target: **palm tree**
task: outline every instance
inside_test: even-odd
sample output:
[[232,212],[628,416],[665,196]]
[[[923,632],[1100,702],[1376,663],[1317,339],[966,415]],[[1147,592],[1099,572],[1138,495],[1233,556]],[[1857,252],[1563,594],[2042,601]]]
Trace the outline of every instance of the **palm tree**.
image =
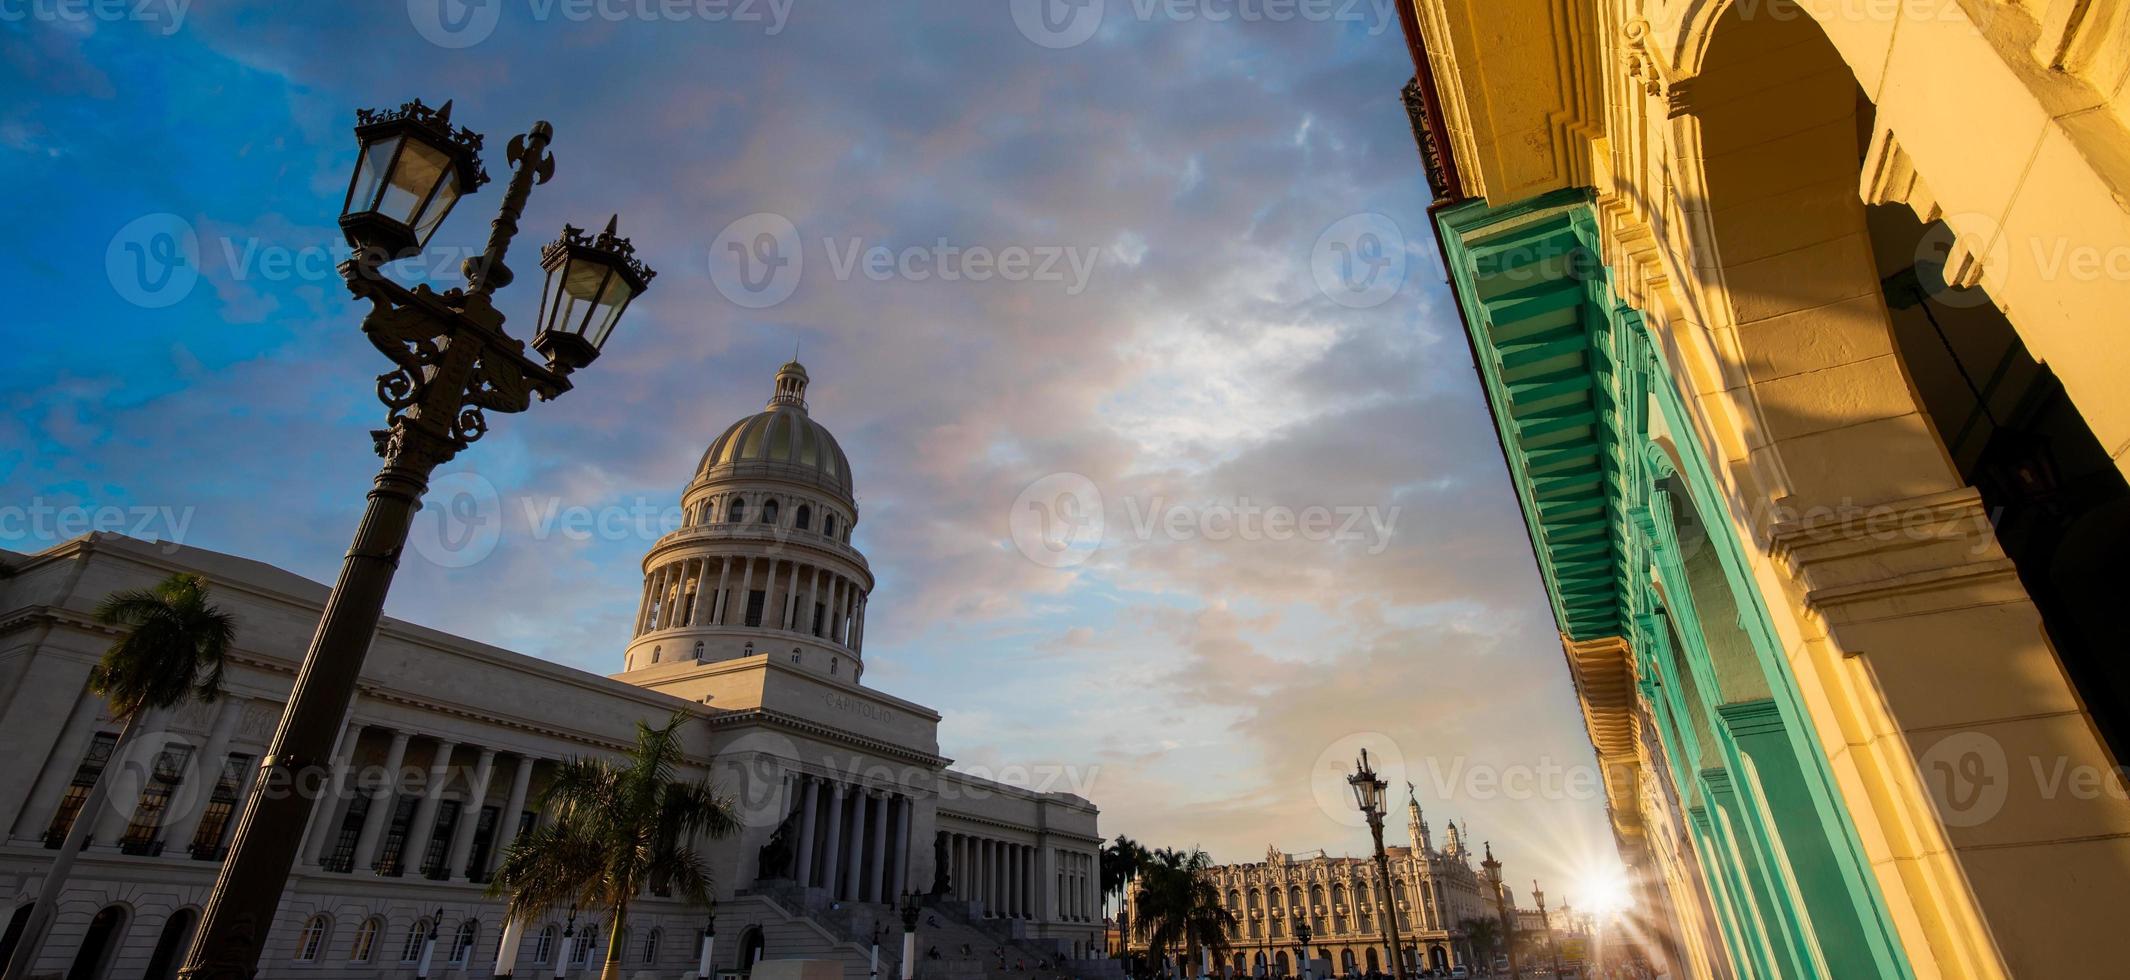
[[1139,869],[1151,859],[1146,848],[1128,837],[1120,835],[1102,848],[1099,854],[1099,870],[1101,891],[1105,901],[1122,899]]
[[1491,971],[1500,937],[1500,922],[1492,917],[1465,918],[1459,925],[1475,958],[1480,959]]
[[236,639],[235,619],[210,603],[206,584],[198,574],[176,574],[150,589],[113,592],[102,601],[93,615],[99,623],[126,629],[89,673],[89,690],[108,699],[113,717],[124,724],[107,762],[71,822],[20,937],[6,964],[6,980],[27,978],[49,928],[58,897],[69,876],[76,857],[108,803],[114,770],[137,735],[158,728],[160,715],[192,699],[211,702],[220,695],[226,655]]
[[1212,859],[1202,850],[1181,851],[1165,848],[1152,852],[1139,869],[1137,889],[1133,899],[1136,912],[1131,927],[1135,936],[1146,941],[1155,962],[1165,962],[1169,949],[1180,946],[1187,954],[1187,962],[1198,963],[1201,949],[1210,950],[1217,958],[1229,949],[1229,935],[1236,925],[1235,915],[1221,904],[1221,895],[1207,874]]
[[631,902],[647,887],[660,895],[676,893],[695,906],[707,906],[712,900],[713,876],[692,842],[699,838],[725,838],[741,827],[731,802],[705,782],[684,782],[674,775],[685,759],[678,732],[693,717],[685,710],[675,712],[662,729],[638,722],[636,745],[620,760],[577,758],[563,761],[541,797],[542,807],[553,816],[552,822],[517,838],[502,859],[488,894],[509,897],[508,919],[533,919],[561,904],[609,912],[609,942],[602,972],[603,980],[617,980],[621,972],[621,940]]

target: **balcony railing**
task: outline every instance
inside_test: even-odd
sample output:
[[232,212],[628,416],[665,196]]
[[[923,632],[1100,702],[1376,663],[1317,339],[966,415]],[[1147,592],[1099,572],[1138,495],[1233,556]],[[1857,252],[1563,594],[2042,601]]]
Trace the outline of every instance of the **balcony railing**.
[[158,856],[164,851],[164,842],[154,839],[129,839],[120,841],[119,848],[121,853],[133,856]]

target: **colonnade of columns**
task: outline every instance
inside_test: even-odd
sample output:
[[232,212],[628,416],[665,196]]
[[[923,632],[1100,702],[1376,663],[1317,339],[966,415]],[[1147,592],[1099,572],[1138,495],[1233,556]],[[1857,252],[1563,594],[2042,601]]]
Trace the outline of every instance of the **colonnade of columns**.
[[[972,834],[941,831],[952,895],[957,900],[978,903],[985,916],[1034,919],[1046,917],[1039,904],[1042,848],[1035,845]],[[1091,921],[1095,908],[1091,879],[1087,874],[1090,855],[1054,848],[1056,918],[1068,921]]]
[[[482,854],[474,855],[484,809],[491,804],[499,758],[506,754],[491,746],[464,746],[449,736],[421,736],[407,730],[377,725],[389,740],[383,757],[366,778],[354,779],[353,756],[363,730],[373,726],[351,721],[334,756],[334,777],[314,813],[299,855],[307,865],[340,872],[367,871],[396,875],[410,871],[443,880],[486,880],[520,831],[536,767],[545,759],[525,753],[508,753],[508,783]],[[414,781],[406,763],[409,747],[418,736],[432,743],[426,777]],[[358,825],[349,816],[359,797],[368,799]],[[403,824],[398,818],[406,800],[414,800],[412,814]],[[442,841],[440,859],[432,864],[427,855]],[[446,825],[447,802],[454,818]]]
[[1098,859],[1093,853],[1059,849],[1057,853],[1058,916],[1063,921],[1091,922],[1099,918],[1100,885]]
[[792,774],[787,790],[799,816],[794,851],[794,878],[807,887],[824,888],[838,901],[894,903],[909,887],[910,840],[914,803],[910,798],[883,790],[802,774]]
[[[862,649],[866,596],[855,580],[818,566],[771,557],[743,556],[684,557],[655,568],[648,574],[634,634],[698,625],[748,626],[804,633],[828,639],[856,651]],[[758,621],[748,623],[751,595],[762,591],[764,600]]]

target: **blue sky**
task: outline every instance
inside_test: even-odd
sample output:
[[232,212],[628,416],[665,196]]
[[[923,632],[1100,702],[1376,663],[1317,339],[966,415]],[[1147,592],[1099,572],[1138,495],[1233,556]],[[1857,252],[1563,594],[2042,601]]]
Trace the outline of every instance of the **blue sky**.
[[[856,537],[880,578],[869,613],[867,683],[941,709],[944,750],[966,766],[1082,790],[1105,808],[1105,828],[1159,844],[1203,844],[1222,860],[1255,860],[1267,847],[1359,853],[1366,835],[1323,789],[1362,743],[1404,764],[1440,840],[1451,817],[1496,843],[1516,881],[1567,881],[1609,861],[1609,840],[1568,678],[1426,223],[1427,192],[1397,92],[1412,71],[1389,5],[1298,7],[1105,0],[1041,11],[1012,2],[670,4],[632,0],[414,0],[367,4],[171,3],[149,20],[42,17],[1,20],[0,181],[0,276],[15,297],[0,436],[0,546],[34,551],[70,531],[35,508],[133,508],[146,530],[330,579],[376,464],[366,433],[382,421],[371,378],[384,369],[332,269],[355,107],[454,99],[456,120],[486,134],[492,186],[466,200],[430,247],[436,270],[480,245],[506,175],[501,146],[539,118],[554,122],[557,177],[534,194],[500,306],[522,332],[537,300],[534,251],[565,221],[592,226],[614,213],[660,276],[574,394],[509,418],[441,474],[389,613],[600,673],[616,669],[640,588],[640,559],[709,439],[768,396],[771,372],[799,346],[813,375],[812,408],[850,453],[862,509]],[[1102,515],[1063,563],[1013,521],[1033,488],[1091,488]],[[766,228],[800,265],[770,296],[738,286],[731,242],[755,243]],[[1311,514],[1333,515],[1317,533],[1235,525],[1238,513]],[[587,538],[554,533],[545,518],[571,511],[607,522]],[[452,547],[456,513],[496,530],[472,552]]]

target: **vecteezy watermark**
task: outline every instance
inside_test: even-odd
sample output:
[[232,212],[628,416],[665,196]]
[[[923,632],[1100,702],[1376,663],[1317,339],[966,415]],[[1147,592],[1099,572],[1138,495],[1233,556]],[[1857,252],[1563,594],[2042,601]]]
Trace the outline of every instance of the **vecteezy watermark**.
[[158,309],[176,304],[188,296],[200,277],[200,249],[198,237],[190,223],[171,213],[155,213],[135,218],[117,231],[107,245],[105,260],[107,279],[123,299],[144,309]]
[[1371,212],[1347,216],[1327,227],[1318,237],[1311,252],[1310,269],[1318,289],[1336,304],[1356,310],[1379,306],[1393,297],[1405,283],[1408,267],[1406,239],[1397,223],[1386,215]]
[[1017,550],[1032,563],[1053,568],[1074,567],[1092,558],[1112,536],[1111,517],[1123,518],[1114,531],[1134,541],[1302,541],[1362,545],[1370,556],[1382,553],[1390,543],[1402,506],[1308,505],[1298,507],[1243,497],[1178,502],[1160,495],[1124,497],[1121,508],[1110,508],[1098,486],[1084,475],[1066,472],[1049,474],[1031,483],[1016,496],[1007,515],[1008,535]]
[[1358,24],[1369,37],[1382,35],[1397,21],[1394,0],[1010,0],[1011,15],[1018,30],[1031,42],[1050,49],[1068,49],[1088,41],[1098,32],[1112,9],[1141,23],[1164,21],[1179,23],[1284,23],[1305,22]]
[[1997,818],[2014,796],[2053,804],[2061,801],[2130,800],[2130,772],[2094,762],[2077,763],[2067,756],[2029,756],[2023,759],[2011,758],[2000,741],[1987,733],[1969,730],[1950,733],[1919,754],[1917,764],[1942,821],[1952,828],[1976,827]]
[[[759,27],[766,37],[780,34],[788,22],[795,0],[523,0],[526,18],[533,22],[606,23],[630,22],[735,24]],[[443,48],[462,49],[482,43],[495,32],[508,0],[406,0],[409,22],[424,39]]]
[[33,22],[79,24],[95,22],[106,23],[130,22],[160,24],[162,34],[167,37],[181,30],[192,0],[0,0],[0,22],[10,23]]
[[[861,237],[824,236],[818,240],[830,276],[840,283],[860,279],[876,282],[902,281],[1058,283],[1066,295],[1077,296],[1086,289],[1104,250],[1100,247],[1047,244],[959,244],[941,236],[931,243],[899,245],[871,243]],[[798,287],[808,265],[802,235],[790,218],[771,212],[757,212],[732,221],[712,241],[707,258],[710,275],[718,291],[734,304],[751,309],[769,308],[788,299]]]
[[173,546],[181,544],[195,513],[195,508],[145,505],[107,505],[51,504],[37,496],[26,505],[0,505],[0,541],[63,541],[91,533],[115,533],[146,541],[157,541]]
[[[107,279],[122,299],[146,309],[169,307],[189,296],[211,261],[218,275],[232,282],[322,282],[339,280],[341,264],[353,257],[353,248],[342,241],[293,248],[256,237],[219,236],[211,239],[205,249],[193,224],[173,214],[157,213],[138,217],[117,231],[107,246],[105,260]],[[395,278],[439,282],[467,273],[470,264],[483,261],[485,250],[470,246],[433,246],[384,264],[385,273]]]

